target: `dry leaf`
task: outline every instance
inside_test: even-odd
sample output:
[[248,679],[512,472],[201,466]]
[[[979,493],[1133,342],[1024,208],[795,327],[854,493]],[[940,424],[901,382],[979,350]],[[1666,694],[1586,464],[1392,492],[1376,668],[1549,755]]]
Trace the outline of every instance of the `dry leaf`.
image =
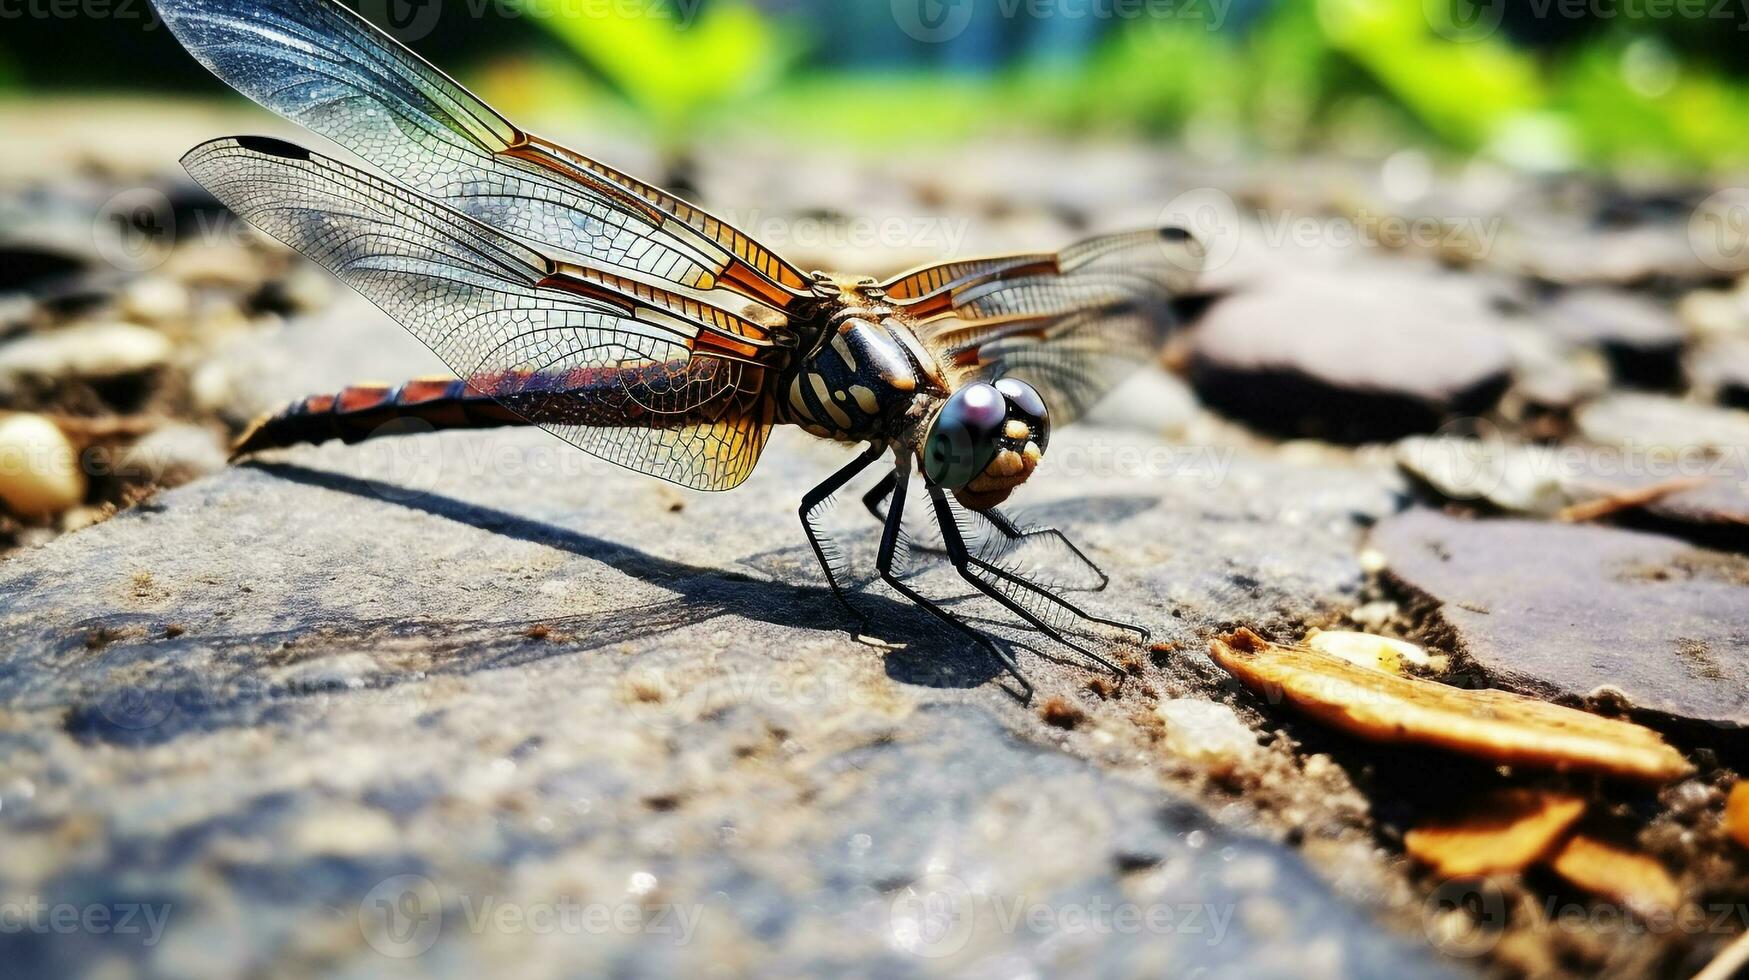
[[1572,771],[1588,771],[1661,782],[1683,777],[1692,770],[1686,760],[1654,731],[1630,722],[1602,718],[1588,713],[1497,690],[1468,690],[1364,668],[1318,651],[1273,645],[1247,629],[1212,641],[1212,659],[1272,704],[1284,701],[1323,722],[1360,737],[1379,742],[1421,744],[1481,757],[1497,763]]
[[1730,836],[1741,846],[1749,849],[1749,782],[1739,781],[1732,788],[1728,796],[1725,808],[1725,827]]
[[1586,810],[1586,801],[1576,796],[1527,789],[1504,790],[1484,796],[1473,810],[1454,820],[1433,822],[1410,830],[1403,839],[1407,853],[1446,878],[1521,871],[1553,851]]
[[1578,835],[1571,838],[1554,856],[1550,863],[1552,869],[1572,884],[1619,904],[1639,915],[1675,909],[1681,900],[1680,890],[1668,871],[1658,862],[1647,856],[1624,850],[1591,837]]

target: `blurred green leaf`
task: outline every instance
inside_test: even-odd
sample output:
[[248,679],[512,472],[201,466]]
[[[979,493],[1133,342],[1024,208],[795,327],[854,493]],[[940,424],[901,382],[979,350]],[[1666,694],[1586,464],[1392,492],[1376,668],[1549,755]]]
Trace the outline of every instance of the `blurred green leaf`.
[[1589,159],[1621,166],[1702,167],[1740,166],[1749,160],[1749,98],[1740,84],[1732,84],[1714,73],[1681,64],[1649,47],[1657,42],[1621,36],[1602,39],[1576,54],[1561,68],[1555,105],[1571,121]]
[[799,49],[754,7],[736,0],[709,4],[688,24],[674,5],[649,6],[645,15],[634,17],[597,16],[577,5],[555,5],[536,0],[515,0],[530,18],[564,42],[602,76],[611,87],[641,111],[670,139],[677,137],[711,108],[744,98],[771,85],[793,61]]
[[1479,149],[1501,133],[1501,128],[1518,115],[1536,112],[1547,103],[1547,94],[1534,57],[1512,49],[1500,35],[1456,44],[1437,35],[1420,0],[1318,0],[1316,9],[1330,45],[1369,71],[1393,96],[1443,138],[1462,149]]

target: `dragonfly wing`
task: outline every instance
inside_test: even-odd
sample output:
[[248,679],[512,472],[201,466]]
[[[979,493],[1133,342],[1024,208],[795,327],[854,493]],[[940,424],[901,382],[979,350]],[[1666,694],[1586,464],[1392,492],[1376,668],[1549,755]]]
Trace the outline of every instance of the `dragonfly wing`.
[[1109,235],[1087,240],[1053,255],[1021,255],[960,262],[918,270],[892,280],[900,289],[894,300],[922,322],[919,336],[956,371],[958,384],[1013,376],[1032,384],[1045,398],[1055,421],[1068,422],[1083,415],[1113,387],[1158,351],[1172,322],[1168,301],[1191,289],[1204,253],[1194,238],[1176,228]]
[[665,192],[558,145],[525,133],[452,79],[334,0],[153,0],[157,9],[181,43],[217,76],[262,105],[342,145],[406,185],[501,230],[625,274],[707,293],[726,290],[712,300],[732,310],[748,299],[779,309],[807,288],[804,275],[731,226]]
[[191,174],[237,214],[324,266],[395,318],[458,374],[527,420],[610,462],[696,489],[719,490],[736,486],[752,473],[771,425],[762,331],[713,309],[710,317],[687,317],[685,303],[646,288],[618,292],[597,282],[580,283],[554,273],[557,263],[534,248],[406,188],[276,140],[237,137],[197,146],[183,161]]

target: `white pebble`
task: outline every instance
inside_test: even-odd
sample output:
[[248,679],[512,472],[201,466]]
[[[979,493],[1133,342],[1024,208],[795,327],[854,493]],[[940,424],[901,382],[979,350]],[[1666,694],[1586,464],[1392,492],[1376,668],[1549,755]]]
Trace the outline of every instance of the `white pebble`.
[[1258,751],[1256,736],[1226,705],[1197,699],[1177,699],[1160,702],[1155,712],[1166,725],[1165,749],[1173,755],[1217,770],[1228,770]]
[[1397,603],[1389,601],[1377,601],[1357,607],[1349,613],[1350,620],[1363,626],[1376,627],[1388,622],[1399,614],[1399,607]]
[[122,311],[129,319],[148,324],[166,323],[184,320],[190,315],[192,304],[188,289],[182,284],[170,278],[150,276],[136,280],[127,286],[121,297]]
[[1419,646],[1403,641],[1361,632],[1313,630],[1305,642],[1312,649],[1346,660],[1359,666],[1401,674],[1404,663],[1411,663],[1423,668],[1429,667],[1432,661],[1427,652]]
[[107,378],[139,373],[163,365],[169,358],[173,346],[165,336],[147,327],[117,322],[113,323],[91,323],[54,331],[28,335],[0,347],[0,376]]
[[30,518],[43,518],[63,512],[79,504],[85,496],[86,480],[78,461],[79,451],[60,428],[44,416],[20,413],[0,416],[0,500],[13,514]]

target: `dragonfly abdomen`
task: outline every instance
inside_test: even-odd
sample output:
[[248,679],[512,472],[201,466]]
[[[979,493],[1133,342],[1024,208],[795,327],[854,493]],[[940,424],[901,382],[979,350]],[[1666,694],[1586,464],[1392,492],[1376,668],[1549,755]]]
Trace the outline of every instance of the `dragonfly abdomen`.
[[336,393],[309,396],[253,424],[234,445],[233,458],[277,448],[339,440],[351,444],[377,437],[456,429],[484,429],[537,424],[555,426],[671,428],[711,421],[722,414],[721,387],[733,384],[729,374],[682,362],[535,372],[518,371],[468,378],[421,378],[398,385],[381,382],[357,383]]

